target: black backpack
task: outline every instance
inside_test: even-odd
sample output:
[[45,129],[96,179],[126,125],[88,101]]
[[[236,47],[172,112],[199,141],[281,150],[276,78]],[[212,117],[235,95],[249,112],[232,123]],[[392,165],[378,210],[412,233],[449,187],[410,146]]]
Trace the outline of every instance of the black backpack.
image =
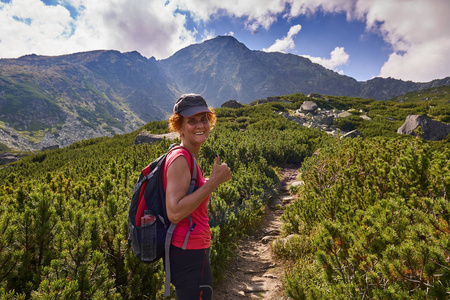
[[[177,224],[171,224],[167,216],[166,208],[165,195],[163,184],[163,171],[166,158],[171,151],[181,148],[187,149],[177,144],[174,144],[169,147],[169,151],[156,159],[143,169],[135,185],[128,213],[128,245],[132,246],[133,252],[137,258],[146,263],[152,263],[159,260],[160,258],[165,257],[165,296],[170,296],[170,272],[169,251],[173,232]],[[191,154],[193,170],[191,170],[191,182],[187,194],[192,193],[196,184],[197,172],[195,157]],[[187,216],[192,226],[185,239],[183,249],[186,249],[188,239],[190,233],[195,226],[192,222],[191,217]],[[141,218],[148,213],[151,222],[141,227]]]

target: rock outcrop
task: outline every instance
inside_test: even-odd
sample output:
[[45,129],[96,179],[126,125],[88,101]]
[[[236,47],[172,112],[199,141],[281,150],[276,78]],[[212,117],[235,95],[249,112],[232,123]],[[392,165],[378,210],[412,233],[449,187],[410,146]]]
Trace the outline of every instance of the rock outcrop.
[[171,140],[173,140],[179,137],[179,134],[176,132],[164,134],[151,134],[145,131],[141,131],[137,136],[134,142],[134,144],[139,144],[146,143],[150,144],[153,143],[158,142],[164,139]]
[[318,105],[313,101],[304,101],[299,109],[304,112],[309,112],[313,113],[318,109]]
[[423,132],[421,136],[424,140],[437,141],[444,139],[450,132],[450,125],[442,123],[438,121],[433,120],[425,116],[419,115],[409,115],[406,119],[404,124],[399,128],[398,127],[397,133],[402,134],[416,135],[415,130],[420,126]]
[[[348,133],[341,130],[335,128],[334,123],[335,119],[344,118],[354,115],[350,112],[353,110],[343,111],[335,109],[330,110],[322,109],[313,101],[305,101],[300,108],[301,109],[296,110],[293,114],[289,114],[285,112],[281,113],[287,118],[291,120],[296,122],[301,125],[310,128],[317,128],[323,130],[329,134],[336,136],[343,136]],[[372,119],[366,115],[364,111],[358,111],[361,113],[360,117],[368,121],[372,121]],[[361,136],[361,133],[353,132],[347,136],[352,138],[356,136]]]
[[15,161],[19,160],[21,156],[17,153],[13,153],[3,152],[4,153],[0,153],[0,165],[5,165]]
[[105,136],[112,136],[115,134],[124,134],[125,132],[129,132],[144,124],[138,123],[134,124],[133,127],[125,127],[124,130],[117,128],[111,126],[109,132],[101,127],[89,126],[81,121],[73,115],[70,114],[66,116],[64,124],[55,132],[48,131],[44,132],[42,139],[37,142],[21,136],[20,132],[11,127],[6,124],[0,130],[0,142],[15,151],[30,151],[34,152],[43,150],[44,151],[49,147],[53,148],[57,146],[61,148],[68,146],[77,141]]
[[243,105],[239,102],[235,100],[229,100],[227,101],[220,106],[222,107],[231,108],[235,108],[234,109],[242,107]]

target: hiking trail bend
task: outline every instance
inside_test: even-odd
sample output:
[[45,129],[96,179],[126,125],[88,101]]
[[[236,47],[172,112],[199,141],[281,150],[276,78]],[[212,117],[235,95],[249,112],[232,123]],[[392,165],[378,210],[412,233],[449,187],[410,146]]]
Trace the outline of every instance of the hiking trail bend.
[[296,180],[298,173],[299,165],[288,165],[280,169],[281,181],[279,184],[277,193],[267,207],[257,229],[250,233],[248,237],[241,240],[238,245],[235,258],[230,262],[230,266],[225,273],[224,277],[214,288],[214,299],[219,300],[265,299],[269,300],[274,299],[282,300],[287,299],[284,295],[282,287],[283,265],[273,257],[270,242],[279,235],[282,225],[281,216],[284,210],[276,209],[277,205],[285,206],[290,204],[294,200],[293,196],[289,194],[289,185]]

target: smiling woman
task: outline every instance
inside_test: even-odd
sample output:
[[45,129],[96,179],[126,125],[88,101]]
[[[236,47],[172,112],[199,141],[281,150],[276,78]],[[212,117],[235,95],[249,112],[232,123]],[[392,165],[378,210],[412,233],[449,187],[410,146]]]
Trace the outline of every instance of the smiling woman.
[[[206,180],[201,169],[195,162],[191,162],[190,156],[193,155],[197,161],[201,146],[207,139],[216,119],[214,111],[208,107],[203,97],[195,94],[187,94],[180,97],[176,102],[169,122],[170,130],[178,132],[180,136],[182,148],[170,152],[166,159],[163,176],[163,183],[166,194],[166,201],[167,215],[171,223],[177,224],[173,233],[170,251],[170,270],[166,269],[171,275],[171,282],[176,287],[177,299],[212,299],[212,274],[209,256],[211,240],[211,231],[209,225],[207,206],[211,193],[221,184],[231,179],[231,170],[225,163],[219,164],[220,157],[216,155],[210,178]],[[198,174],[194,192],[188,194],[191,178],[195,167]]]

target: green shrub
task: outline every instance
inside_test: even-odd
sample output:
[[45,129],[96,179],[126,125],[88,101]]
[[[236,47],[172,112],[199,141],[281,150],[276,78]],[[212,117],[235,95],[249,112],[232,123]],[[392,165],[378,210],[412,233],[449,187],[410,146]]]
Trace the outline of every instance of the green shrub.
[[335,127],[342,130],[343,131],[348,132],[353,130],[359,127],[360,124],[364,121],[361,117],[354,115],[344,118],[339,118],[335,119],[334,124]]
[[6,151],[10,151],[11,149],[6,145],[2,143],[0,143],[0,152]]
[[[299,246],[298,253],[291,253],[293,247],[278,247],[277,254],[291,261],[287,265],[295,265],[286,274],[287,293],[295,299],[353,299],[357,298],[384,299],[395,297],[419,299],[446,299],[450,290],[450,271],[447,258],[450,254],[450,213],[450,204],[447,191],[450,187],[450,150],[433,151],[427,142],[415,139],[359,139],[336,141],[332,148],[323,149],[317,157],[308,158],[314,163],[305,163],[301,170],[305,184],[298,199],[286,209],[283,218],[285,235],[304,235],[303,241],[311,241],[318,251],[314,253]],[[306,260],[311,261],[323,276],[313,277],[293,274],[310,274],[312,266],[300,263]]]

